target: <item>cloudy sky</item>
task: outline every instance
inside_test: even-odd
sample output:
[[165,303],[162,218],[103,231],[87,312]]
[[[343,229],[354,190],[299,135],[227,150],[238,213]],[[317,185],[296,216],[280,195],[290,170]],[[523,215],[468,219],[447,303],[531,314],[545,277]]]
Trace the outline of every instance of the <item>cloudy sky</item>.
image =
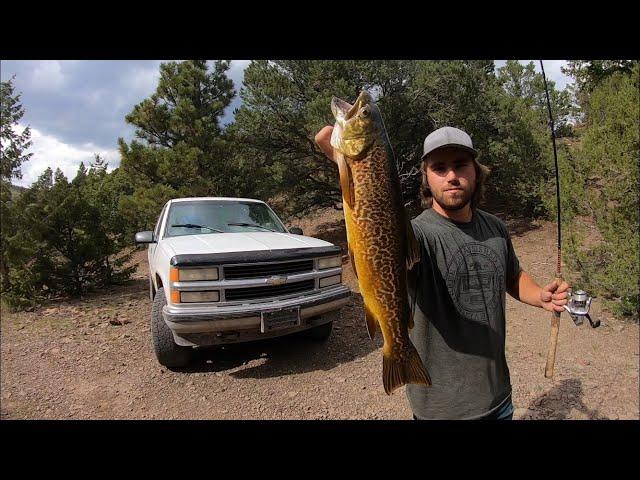
[[[93,159],[93,154],[98,153],[109,162],[110,169],[119,165],[117,138],[122,137],[129,142],[134,136],[134,128],[126,123],[124,118],[135,105],[152,94],[157,84],[161,60],[102,61],[36,61],[0,61],[0,80],[6,81],[15,75],[15,90],[22,94],[21,99],[25,112],[20,127],[31,126],[32,150],[33,155],[30,160],[22,165],[23,180],[13,180],[14,184],[28,186],[49,166],[54,170],[59,167],[69,179],[74,177],[80,162],[87,164]],[[560,68],[564,61],[550,60],[545,62],[545,71],[548,77],[556,82],[558,88],[564,88],[572,80],[561,73]],[[249,64],[250,60],[233,60],[229,73],[238,92],[242,82],[244,69]],[[229,123],[233,118],[233,111],[240,105],[237,96],[225,112],[222,123]],[[504,65],[505,61],[495,61],[498,67]]]

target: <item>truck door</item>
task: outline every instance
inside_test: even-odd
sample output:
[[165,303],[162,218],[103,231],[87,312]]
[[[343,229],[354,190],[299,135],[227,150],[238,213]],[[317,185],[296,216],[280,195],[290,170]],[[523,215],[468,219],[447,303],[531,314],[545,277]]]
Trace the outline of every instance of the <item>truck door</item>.
[[167,209],[167,205],[166,203],[161,212],[155,227],[154,232],[154,239],[156,243],[149,244],[148,256],[148,260],[150,267],[150,274],[155,277],[155,270],[152,270],[152,268],[155,264],[155,255],[158,241],[159,241],[164,214]]

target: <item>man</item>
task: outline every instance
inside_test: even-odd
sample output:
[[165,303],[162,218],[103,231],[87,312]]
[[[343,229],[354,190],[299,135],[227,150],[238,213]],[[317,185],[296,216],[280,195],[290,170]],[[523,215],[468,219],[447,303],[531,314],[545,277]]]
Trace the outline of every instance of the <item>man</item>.
[[[477,161],[477,153],[468,134],[454,127],[443,127],[431,133],[424,141],[421,194],[424,211],[411,222],[421,247],[421,261],[409,272],[415,280],[416,311],[410,337],[425,364],[433,383],[431,387],[409,384],[406,391],[415,419],[511,419],[513,414],[510,378],[505,356],[505,314],[506,292],[521,302],[548,310],[561,312],[567,301],[568,283],[555,281],[542,288],[521,268],[504,223],[496,217],[478,208],[489,169]],[[332,127],[325,127],[316,136],[316,142],[328,157],[334,161],[330,140]]]

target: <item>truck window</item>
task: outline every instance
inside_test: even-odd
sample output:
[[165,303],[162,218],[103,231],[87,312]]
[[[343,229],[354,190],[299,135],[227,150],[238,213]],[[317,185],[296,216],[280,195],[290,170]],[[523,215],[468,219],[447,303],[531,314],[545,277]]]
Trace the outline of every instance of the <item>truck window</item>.
[[206,200],[208,201],[192,201],[174,202],[169,209],[165,232],[166,237],[201,234],[264,232],[274,231],[281,233],[286,233],[285,227],[275,214],[264,203],[256,202]]
[[157,241],[159,239],[161,224],[163,217],[165,211],[167,207],[166,203],[161,212],[154,230],[154,237]]

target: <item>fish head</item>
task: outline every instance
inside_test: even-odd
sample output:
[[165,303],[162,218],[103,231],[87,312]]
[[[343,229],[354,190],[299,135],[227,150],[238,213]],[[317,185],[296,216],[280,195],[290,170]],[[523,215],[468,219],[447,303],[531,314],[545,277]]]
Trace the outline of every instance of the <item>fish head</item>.
[[366,91],[362,91],[353,105],[336,97],[332,99],[331,106],[336,122],[331,139],[331,145],[345,156],[351,158],[356,159],[364,155],[373,142],[378,130],[377,124],[380,117],[379,112],[370,94]]

